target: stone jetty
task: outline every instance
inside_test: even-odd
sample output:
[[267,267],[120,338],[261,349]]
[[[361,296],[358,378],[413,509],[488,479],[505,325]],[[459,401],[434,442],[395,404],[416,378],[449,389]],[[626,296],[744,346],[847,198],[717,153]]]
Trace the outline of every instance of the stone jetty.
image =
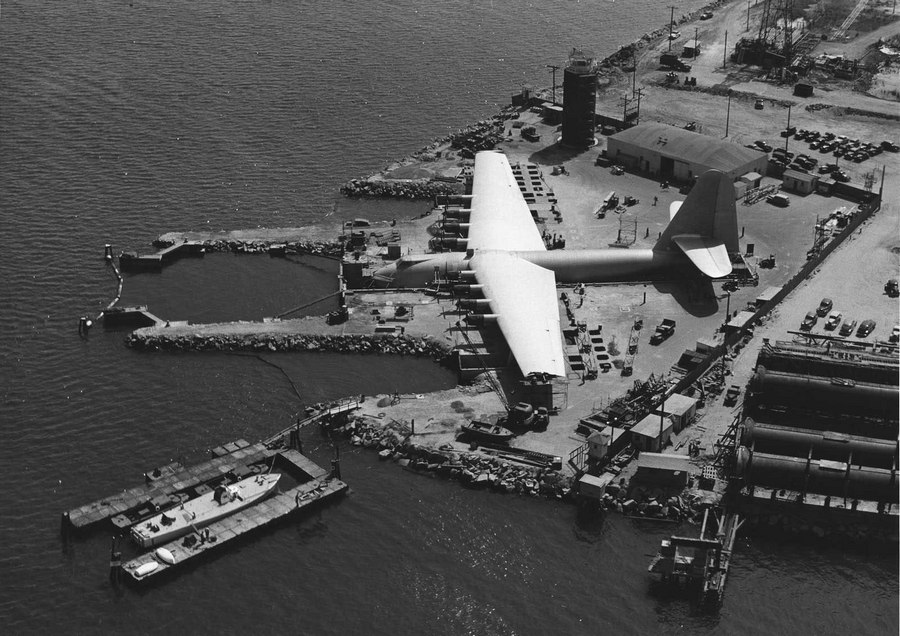
[[402,335],[334,335],[287,333],[267,333],[262,330],[263,324],[255,323],[255,331],[251,333],[228,333],[224,330],[218,333],[183,333],[175,330],[170,334],[165,332],[166,327],[160,327],[138,330],[129,335],[126,341],[127,346],[140,350],[150,351],[165,350],[190,351],[309,352],[333,352],[359,354],[388,354],[427,357],[440,362],[449,356],[451,349],[449,345],[435,339]]

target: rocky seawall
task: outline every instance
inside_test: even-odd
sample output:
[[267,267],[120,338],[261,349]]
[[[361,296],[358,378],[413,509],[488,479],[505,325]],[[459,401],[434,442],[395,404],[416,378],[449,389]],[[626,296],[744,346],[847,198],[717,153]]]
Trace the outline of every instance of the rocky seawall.
[[257,333],[251,334],[182,334],[168,335],[160,332],[162,328],[148,331],[135,331],[126,340],[126,345],[137,350],[151,351],[166,350],[182,351],[331,352],[361,354],[386,354],[428,357],[440,363],[450,356],[451,348],[442,342],[425,337],[419,338],[407,336],[323,335]]
[[432,473],[458,481],[469,488],[485,488],[499,492],[561,500],[588,506],[603,511],[619,512],[631,517],[677,521],[689,519],[700,522],[708,499],[696,491],[687,491],[670,497],[659,489],[629,488],[624,479],[617,484],[610,484],[602,500],[590,502],[578,498],[574,477],[553,469],[527,466],[475,452],[461,452],[448,445],[436,448],[410,441],[410,426],[392,419],[364,416],[355,418],[335,431],[350,439],[351,444],[375,450],[383,460],[393,461],[410,470]]
[[[283,242],[275,238],[269,240],[257,239],[244,240],[238,239],[222,239],[204,240],[199,245],[204,252],[226,252],[246,254],[264,253],[269,252],[276,246],[285,254],[310,254],[329,257],[340,258],[344,252],[344,244],[338,241],[311,240],[289,241]],[[173,245],[178,241],[160,237],[153,242],[153,246],[159,249],[164,249]]]

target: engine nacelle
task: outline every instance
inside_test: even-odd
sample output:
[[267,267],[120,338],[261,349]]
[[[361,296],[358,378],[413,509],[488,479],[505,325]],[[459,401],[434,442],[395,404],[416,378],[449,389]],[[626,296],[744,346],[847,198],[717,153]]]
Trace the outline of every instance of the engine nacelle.
[[485,299],[481,298],[477,299],[471,298],[458,299],[457,303],[460,308],[478,311],[489,308],[490,299]]
[[468,314],[463,320],[468,324],[474,326],[482,326],[490,324],[495,324],[499,318],[499,314]]
[[459,284],[453,286],[453,292],[458,295],[469,295],[481,293],[484,286],[480,284]]

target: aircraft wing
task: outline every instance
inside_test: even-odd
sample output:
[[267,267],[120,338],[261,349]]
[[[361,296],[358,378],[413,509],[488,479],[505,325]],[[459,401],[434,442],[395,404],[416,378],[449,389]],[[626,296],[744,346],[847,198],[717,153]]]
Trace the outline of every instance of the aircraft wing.
[[500,249],[514,251],[530,251],[545,250],[545,245],[517,184],[506,156],[498,152],[484,151],[476,153],[467,248],[478,250]]
[[730,274],[732,270],[732,265],[724,243],[711,238],[695,235],[683,234],[672,237],[673,241],[702,273],[712,278],[719,278]]
[[475,270],[476,281],[482,285],[485,298],[489,299],[491,312],[498,315],[497,322],[523,375],[527,376],[533,373],[544,373],[556,376],[566,376],[565,364],[561,338],[555,276],[553,272],[505,252],[488,252],[475,255],[470,261],[470,267]]

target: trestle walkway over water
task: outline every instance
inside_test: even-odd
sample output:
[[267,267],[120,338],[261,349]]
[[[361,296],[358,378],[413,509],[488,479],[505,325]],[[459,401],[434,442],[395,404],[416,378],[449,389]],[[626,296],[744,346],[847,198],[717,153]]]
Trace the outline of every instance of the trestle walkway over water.
[[659,575],[664,582],[681,585],[695,592],[698,604],[707,609],[715,609],[722,603],[726,580],[737,532],[743,523],[735,513],[725,513],[720,517],[717,529],[714,535],[708,536],[709,507],[704,514],[704,518],[699,538],[675,536],[662,540],[659,552],[650,563],[647,571]]

